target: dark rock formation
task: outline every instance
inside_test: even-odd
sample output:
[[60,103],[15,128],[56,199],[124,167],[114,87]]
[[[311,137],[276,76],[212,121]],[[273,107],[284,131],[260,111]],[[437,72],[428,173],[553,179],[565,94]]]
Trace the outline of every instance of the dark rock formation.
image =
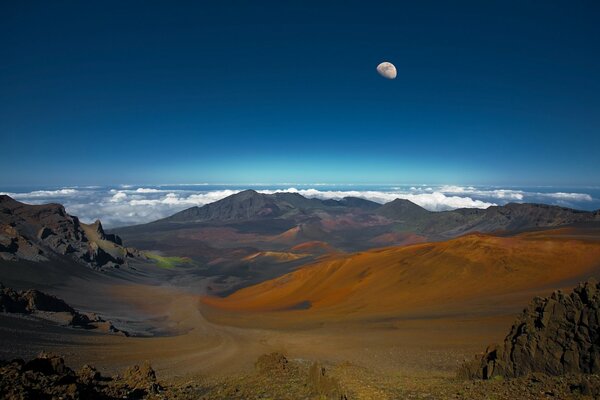
[[141,365],[135,365],[126,369],[122,377],[126,385],[136,391],[140,392],[140,394],[149,393],[158,393],[161,388],[157,381],[155,372],[148,361],[146,361]]
[[62,300],[58,298],[33,289],[19,292],[5,287],[0,282],[0,311],[12,313],[32,313],[37,311],[60,312],[75,313],[75,310]]
[[157,382],[155,374],[149,364],[145,364],[142,374],[135,375],[135,382],[119,377],[104,377],[94,368],[86,365],[77,373],[66,365],[63,358],[51,354],[43,353],[36,358],[27,362],[22,360],[0,361],[0,399],[101,399],[105,400],[114,399],[137,399],[144,398],[153,393],[158,393],[162,388]]
[[460,377],[489,379],[496,376],[511,377],[523,376],[535,372],[539,372],[552,375],[575,374],[579,373],[594,374],[600,373],[600,284],[593,280],[581,284],[568,295],[556,290],[549,298],[535,298],[518,318],[511,328],[502,345],[490,346],[482,357],[463,365],[459,372]]
[[62,205],[57,204],[35,205],[28,205],[17,201],[5,195],[0,195],[0,259],[12,261],[21,260],[38,261],[47,261],[50,257],[65,256],[92,267],[102,269],[127,265],[127,259],[146,259],[143,255],[134,249],[123,248],[121,238],[114,234],[106,234],[99,220],[89,225],[80,222],[78,218],[67,213]]
[[98,329],[106,332],[128,336],[127,332],[118,329],[110,322],[93,313],[85,314],[79,312],[70,306],[63,300],[34,289],[23,291],[16,291],[11,288],[4,287],[0,282],[0,312],[12,313],[29,314],[46,317],[61,313],[68,317],[62,319],[67,325],[85,329]]

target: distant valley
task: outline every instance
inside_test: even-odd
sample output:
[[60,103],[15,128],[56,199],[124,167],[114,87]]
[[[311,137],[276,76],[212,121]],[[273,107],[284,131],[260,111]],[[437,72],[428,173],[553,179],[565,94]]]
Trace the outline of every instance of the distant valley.
[[237,277],[242,282],[256,282],[279,275],[323,256],[338,253],[350,253],[378,247],[401,246],[432,241],[442,241],[475,232],[509,235],[528,230],[568,226],[594,226],[600,224],[600,211],[590,212],[540,204],[523,204],[511,203],[504,206],[493,206],[486,209],[462,209],[438,212],[429,211],[407,200],[398,199],[382,205],[368,200],[349,197],[339,200],[308,199],[296,193],[262,194],[252,190],[246,190],[202,207],[193,207],[156,222],[113,230],[131,245],[140,249],[157,250],[171,256],[184,255],[207,267],[210,274],[225,274]]

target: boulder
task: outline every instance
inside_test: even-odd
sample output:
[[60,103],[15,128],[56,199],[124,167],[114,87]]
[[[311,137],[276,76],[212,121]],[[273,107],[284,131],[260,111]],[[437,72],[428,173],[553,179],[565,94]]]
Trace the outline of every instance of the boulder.
[[158,385],[155,372],[148,361],[146,361],[141,365],[135,365],[126,369],[123,375],[123,380],[126,385],[133,390],[148,393],[158,393],[161,387]]
[[557,291],[547,298],[536,297],[516,320],[505,339],[503,344],[490,346],[483,355],[470,362],[465,363],[459,371],[459,377],[489,379],[496,376],[516,377],[538,372],[550,375],[577,374],[600,374],[600,284],[593,280],[580,284],[569,294]]

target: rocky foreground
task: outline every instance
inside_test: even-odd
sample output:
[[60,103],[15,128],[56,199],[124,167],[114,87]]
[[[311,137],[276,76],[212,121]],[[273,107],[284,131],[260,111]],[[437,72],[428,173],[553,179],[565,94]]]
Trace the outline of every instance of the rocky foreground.
[[490,346],[482,357],[464,365],[460,373],[465,377],[472,378],[492,379],[496,377],[512,378],[538,372],[556,376],[567,374],[600,374],[600,283],[591,280],[581,284],[569,294],[557,291],[547,298],[536,297],[517,319],[511,328],[502,345]]
[[149,363],[133,366],[114,376],[103,375],[93,367],[86,365],[77,370],[69,368],[61,357],[44,353],[27,362],[22,360],[0,361],[0,399],[57,399],[73,400],[77,399],[106,400],[126,399],[205,400],[248,399],[324,400],[377,399],[507,399],[586,399],[597,398],[594,391],[600,384],[600,378],[596,375],[568,375],[554,377],[543,374],[535,374],[512,379],[474,380],[398,377],[379,374],[351,364],[328,365],[302,360],[291,360],[279,353],[266,354],[257,359],[254,372],[230,377],[210,379],[199,377],[186,383],[170,384],[160,382]]
[[38,357],[27,362],[20,360],[0,361],[0,398],[5,399],[104,399],[137,399],[146,398],[159,392],[161,388],[157,382],[155,373],[148,363],[126,369],[123,374],[112,377],[104,377],[93,367],[85,365],[79,370],[75,371],[65,365],[63,358],[50,354],[42,353]]

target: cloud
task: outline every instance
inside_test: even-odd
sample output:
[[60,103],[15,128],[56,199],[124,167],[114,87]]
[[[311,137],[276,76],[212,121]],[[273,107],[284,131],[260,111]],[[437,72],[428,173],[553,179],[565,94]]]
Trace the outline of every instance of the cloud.
[[415,193],[396,191],[389,192],[379,191],[323,191],[315,189],[302,189],[291,188],[283,190],[260,190],[257,192],[269,194],[278,192],[297,193],[309,198],[330,199],[338,200],[347,197],[356,197],[369,200],[383,204],[398,199],[405,199],[431,211],[441,211],[459,208],[486,208],[496,204],[491,202],[487,202],[473,199],[469,197],[451,196],[447,196],[443,193],[437,191],[429,193]]
[[68,188],[56,190],[41,190],[23,193],[0,193],[3,194],[8,195],[16,199],[41,198],[47,198],[66,197],[76,195],[80,192],[76,189]]
[[[106,227],[112,227],[145,223],[166,217],[189,207],[200,206],[214,202],[239,192],[243,188],[210,190],[204,187],[192,188],[188,185],[184,186],[158,186],[154,188],[119,185],[121,186],[99,188],[95,187],[63,188],[52,190],[38,190],[20,193],[4,193],[24,202],[34,204],[57,202],[64,204],[68,212],[79,217],[84,223],[100,219]],[[270,194],[278,192],[297,193],[309,198],[330,199],[338,200],[347,197],[358,197],[383,204],[398,198],[409,200],[429,210],[440,211],[461,208],[485,208],[510,202],[539,202],[577,208],[590,209],[597,206],[598,201],[589,194],[563,191],[549,192],[531,191],[516,189],[447,185],[415,185],[387,187],[348,185],[332,185],[328,187],[316,185],[275,189],[257,185],[251,186],[262,193]]]
[[583,193],[572,193],[556,192],[554,193],[538,193],[536,194],[542,197],[549,197],[555,199],[561,200],[582,201],[594,201],[591,195]]
[[483,197],[488,197],[498,199],[504,199],[520,201],[523,200],[525,195],[523,191],[519,190],[501,189],[496,189],[490,190],[480,189],[470,186],[466,187],[456,186],[442,185],[438,190],[439,192],[447,194],[464,194],[475,195]]
[[140,193],[159,193],[164,191],[162,190],[152,188],[137,188],[135,191],[135,192]]
[[118,191],[111,197],[110,201],[113,202],[120,202],[126,199],[127,198],[127,194],[126,193],[122,191]]

